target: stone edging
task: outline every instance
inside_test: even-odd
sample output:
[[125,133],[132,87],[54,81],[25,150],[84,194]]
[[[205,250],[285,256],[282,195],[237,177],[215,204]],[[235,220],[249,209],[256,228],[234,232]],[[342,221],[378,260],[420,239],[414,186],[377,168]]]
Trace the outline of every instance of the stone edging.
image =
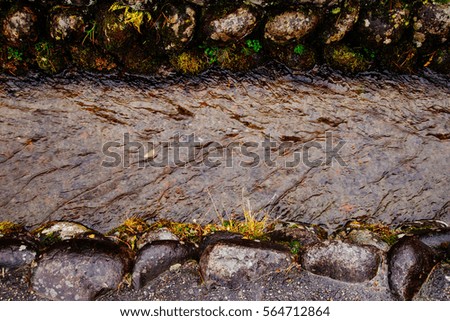
[[[410,300],[416,298],[422,288],[432,288],[430,292],[436,291],[435,273],[448,273],[450,253],[450,229],[445,224],[437,222],[427,222],[421,226],[406,225],[400,229],[393,230],[378,224],[368,224],[352,222],[330,236],[325,235],[320,229],[305,225],[281,223],[271,227],[271,231],[260,236],[260,240],[244,239],[244,235],[221,230],[213,231],[199,239],[190,231],[194,225],[163,222],[154,224],[152,228],[140,228],[137,220],[135,225],[128,223],[104,235],[75,222],[50,222],[31,232],[21,229],[16,225],[4,223],[0,224],[0,266],[4,272],[26,269],[32,291],[40,297],[52,300],[94,300],[101,294],[124,286],[133,292],[146,287],[154,280],[168,271],[175,270],[190,260],[198,261],[198,269],[205,287],[218,286],[233,291],[267,276],[281,274],[296,270],[299,276],[306,273],[320,277],[322,281],[335,280],[352,287],[362,284],[366,291],[383,292],[383,299]],[[438,299],[448,300],[450,296],[450,282],[447,275],[443,280],[444,284]],[[175,226],[182,232],[177,234]],[[190,233],[191,238],[183,238]]]

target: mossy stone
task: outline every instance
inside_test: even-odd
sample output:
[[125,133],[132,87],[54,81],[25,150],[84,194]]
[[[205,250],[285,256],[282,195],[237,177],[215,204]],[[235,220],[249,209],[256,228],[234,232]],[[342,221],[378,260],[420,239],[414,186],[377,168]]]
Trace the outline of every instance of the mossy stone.
[[366,59],[362,53],[343,44],[338,44],[325,47],[324,53],[324,57],[328,65],[329,65],[333,68],[349,73],[354,73],[366,71],[371,67],[371,62],[367,59]]

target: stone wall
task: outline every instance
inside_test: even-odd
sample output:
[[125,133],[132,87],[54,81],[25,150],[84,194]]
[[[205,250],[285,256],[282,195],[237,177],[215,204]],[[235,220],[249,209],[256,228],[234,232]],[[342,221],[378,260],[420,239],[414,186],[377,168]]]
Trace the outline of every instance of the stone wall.
[[139,74],[157,73],[165,65],[184,73],[196,74],[212,66],[238,71],[245,71],[272,59],[278,60],[293,69],[308,70],[319,64],[325,64],[349,74],[374,69],[411,73],[430,67],[440,73],[449,73],[450,4],[448,0],[226,0],[117,0],[117,2],[104,0],[34,0],[22,1],[0,0],[0,71],[12,75],[26,74],[30,70],[39,69],[52,75],[72,66],[85,70],[105,72],[121,71]]

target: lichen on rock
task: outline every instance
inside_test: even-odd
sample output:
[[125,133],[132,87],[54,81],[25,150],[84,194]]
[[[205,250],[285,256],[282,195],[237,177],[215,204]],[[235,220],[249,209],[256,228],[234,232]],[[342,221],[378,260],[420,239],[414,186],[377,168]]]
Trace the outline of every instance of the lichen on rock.
[[316,13],[309,9],[302,9],[304,10],[290,11],[285,12],[270,18],[266,24],[264,34],[265,39],[278,44],[284,44],[290,41],[298,41],[312,31],[319,24],[319,17]]

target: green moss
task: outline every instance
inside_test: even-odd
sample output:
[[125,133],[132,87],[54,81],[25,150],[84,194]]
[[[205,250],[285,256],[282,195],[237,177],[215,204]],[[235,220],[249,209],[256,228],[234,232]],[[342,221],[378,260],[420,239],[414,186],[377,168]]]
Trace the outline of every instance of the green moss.
[[346,229],[347,228],[354,230],[356,229],[361,230],[367,230],[372,232],[377,235],[380,239],[386,243],[391,246],[398,241],[398,235],[402,233],[402,231],[398,229],[394,229],[386,225],[378,223],[369,223],[357,221],[352,221],[346,225]]
[[137,248],[136,244],[139,236],[149,230],[150,226],[143,220],[137,217],[131,217],[124,221],[124,223],[116,228],[105,234],[108,236],[113,237],[123,243],[127,245],[131,250],[135,250]]
[[351,73],[355,73],[365,71],[369,69],[371,65],[370,61],[366,59],[364,55],[358,51],[351,48],[347,46],[342,44],[326,47],[325,52],[325,58],[327,63],[334,68],[346,72]]
[[294,240],[289,243],[289,247],[292,255],[298,255],[299,254],[302,247],[300,242],[298,240]]
[[150,226],[150,230],[155,230],[163,228],[166,228],[180,239],[180,241],[195,243],[199,243],[204,235],[204,230],[202,226],[198,224],[192,223],[182,223],[169,221],[165,220],[160,221],[155,223]]
[[179,55],[175,56],[171,58],[171,63],[175,69],[183,73],[188,74],[198,74],[206,69],[208,63],[198,54],[195,52],[184,52]]
[[23,226],[20,225],[12,222],[6,221],[2,221],[4,222],[0,222],[0,236],[21,232],[23,230]]

